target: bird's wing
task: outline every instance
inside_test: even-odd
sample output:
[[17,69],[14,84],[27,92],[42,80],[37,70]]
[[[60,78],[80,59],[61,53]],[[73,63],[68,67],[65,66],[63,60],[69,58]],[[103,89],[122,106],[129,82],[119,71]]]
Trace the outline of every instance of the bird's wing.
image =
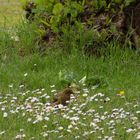
[[54,96],[53,101],[53,103],[58,101],[58,96]]
[[56,94],[53,99],[53,103],[58,101],[60,96],[61,96],[62,93],[60,91],[58,94],[57,92],[57,96]]

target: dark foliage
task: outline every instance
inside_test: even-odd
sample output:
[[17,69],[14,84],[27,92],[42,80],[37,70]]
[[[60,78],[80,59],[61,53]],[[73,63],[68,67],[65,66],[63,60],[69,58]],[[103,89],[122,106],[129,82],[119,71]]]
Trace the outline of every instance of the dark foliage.
[[[46,3],[51,6],[47,8],[42,7],[43,10],[39,10],[35,13],[36,8],[37,9],[42,6],[37,6],[34,2],[30,1],[25,5],[26,16],[27,20],[32,21],[32,23],[34,18],[37,23],[39,29],[43,31],[38,41],[42,51],[42,45],[45,51],[46,49],[44,44],[48,44],[58,36],[63,36],[65,30],[68,34],[71,28],[71,27],[75,27],[75,32],[78,32],[79,30],[85,30],[85,32],[93,27],[93,30],[97,31],[100,37],[96,40],[93,39],[89,44],[89,42],[85,43],[82,50],[84,50],[85,54],[91,55],[92,54],[96,54],[97,56],[100,54],[99,51],[105,44],[104,42],[110,42],[114,39],[124,46],[129,35],[130,40],[132,48],[136,48],[135,42],[136,36],[140,36],[140,0],[136,0],[132,2],[126,6],[126,1],[121,0],[117,3],[113,0],[96,1],[86,0],[83,4],[83,0],[71,1],[71,2],[63,0],[59,0],[52,3]],[[135,32],[130,32],[130,26],[134,31]],[[106,35],[102,39],[102,35]],[[82,24],[82,28],[80,29],[79,28]]]

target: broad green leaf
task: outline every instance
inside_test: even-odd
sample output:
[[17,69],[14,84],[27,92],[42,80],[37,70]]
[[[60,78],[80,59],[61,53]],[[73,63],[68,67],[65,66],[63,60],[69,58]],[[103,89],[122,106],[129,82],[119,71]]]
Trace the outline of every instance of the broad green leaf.
[[51,25],[45,21],[43,20],[39,21],[48,27],[52,26]]
[[81,84],[85,84],[87,77],[85,75],[83,78],[79,80],[80,85]]
[[61,3],[57,3],[57,5],[56,3],[53,9],[52,13],[55,15],[59,14],[62,10],[63,9],[63,5]]

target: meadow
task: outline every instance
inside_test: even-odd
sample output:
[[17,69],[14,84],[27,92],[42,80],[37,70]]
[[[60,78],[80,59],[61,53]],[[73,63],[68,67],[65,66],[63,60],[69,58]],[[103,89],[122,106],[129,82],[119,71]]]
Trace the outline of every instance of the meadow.
[[[47,50],[47,54],[42,56],[38,52],[30,53],[29,50],[34,48],[37,46],[34,42],[34,30],[35,28],[33,24],[27,25],[24,19],[21,19],[18,23],[19,16],[15,17],[15,15],[11,17],[15,21],[10,26],[11,30],[1,31],[0,34],[0,139],[5,140],[23,139],[24,140],[55,140],[60,139],[65,140],[67,139],[72,140],[76,139],[83,140],[140,140],[140,61],[140,57],[136,50],[133,50],[129,48],[124,48],[114,41],[107,44],[106,50],[101,57],[91,56],[89,57],[85,55],[78,49],[76,47],[72,48],[70,52],[65,51],[58,46],[61,44],[54,43],[55,47]],[[71,96],[71,100],[67,106],[58,105],[58,107],[52,107],[51,102],[53,97],[57,92],[62,90],[67,87],[68,83],[72,83],[76,86],[78,86],[78,92]],[[22,56],[19,53],[19,49],[25,48],[26,55]],[[62,40],[65,46],[69,44],[69,43],[65,37]],[[5,29],[3,23],[0,23],[1,27]],[[9,28],[9,24],[5,26]]]

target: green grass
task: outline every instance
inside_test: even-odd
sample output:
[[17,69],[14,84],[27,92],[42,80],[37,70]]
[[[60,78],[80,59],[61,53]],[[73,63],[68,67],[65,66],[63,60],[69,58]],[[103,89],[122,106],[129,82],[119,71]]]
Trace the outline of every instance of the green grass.
[[[132,52],[128,50],[129,51],[117,50],[120,51],[118,54],[113,53],[108,59],[98,58],[90,57],[92,58],[87,58],[83,56],[79,53],[74,51],[74,54],[67,55],[69,54],[63,54],[63,52],[58,52],[54,53],[50,51],[50,54],[44,57],[42,57],[36,54],[34,55],[27,56],[23,58],[18,56],[11,56],[11,58],[8,58],[4,60],[4,55],[1,61],[1,67],[0,67],[2,82],[0,83],[4,86],[2,86],[1,90],[5,90],[7,85],[12,84],[14,84],[16,88],[22,83],[23,83],[27,84],[28,88],[33,89],[38,88],[45,87],[50,84],[54,84],[59,85],[60,80],[59,82],[58,80],[60,71],[65,71],[68,73],[73,72],[77,81],[88,73],[89,78],[90,77],[103,77],[104,80],[107,81],[109,87],[113,89],[122,89],[126,90],[129,89],[128,92],[130,92],[130,90],[136,91],[139,89],[139,85],[136,83],[139,83],[139,76],[140,72],[138,70],[140,66],[139,65],[139,56],[135,56],[135,53]],[[24,77],[24,73],[28,73],[27,77],[25,79]]]
[[[74,140],[72,139],[88,140],[109,139],[110,136],[114,140],[136,140],[139,134],[140,112],[140,96],[139,92],[140,88],[140,57],[135,51],[128,48],[123,48],[114,42],[108,44],[104,56],[98,57],[94,56],[88,57],[84,55],[81,51],[76,48],[83,45],[87,41],[91,39],[92,32],[89,32],[89,38],[81,35],[81,44],[76,44],[77,34],[72,32],[63,37],[59,41],[52,44],[53,48],[46,51],[47,54],[43,56],[36,52],[37,45],[34,39],[36,35],[35,33],[36,27],[32,24],[28,25],[22,23],[14,28],[14,32],[0,32],[0,139],[4,140],[15,139],[27,139],[44,140],[46,139],[51,140],[64,139]],[[54,95],[54,90],[58,91],[63,89],[67,86],[68,82],[73,82],[80,86],[80,92],[74,95],[75,98],[71,101],[67,108],[54,108],[48,105],[51,101]],[[19,48],[25,48],[25,56],[23,57],[19,55]],[[85,76],[87,76],[86,85],[79,84],[79,81]],[[60,45],[66,47],[69,51],[60,49]],[[119,91],[124,91],[124,96],[118,95]],[[98,83],[100,85],[95,89],[91,89]],[[18,36],[19,40],[15,40]],[[69,39],[71,39],[71,44]]]
[[[35,139],[44,139],[42,132],[47,133],[47,139],[58,139],[58,137],[62,135],[64,139],[73,139],[77,137],[75,136],[80,136],[80,139],[98,139],[98,137],[111,136],[112,134],[107,123],[113,119],[111,118],[107,118],[99,123],[99,127],[105,130],[105,132],[101,134],[101,130],[97,130],[97,132],[86,135],[84,132],[90,133],[94,129],[90,126],[88,126],[96,117],[95,113],[90,115],[86,112],[91,109],[95,109],[99,116],[101,117],[106,110],[110,115],[112,109],[116,108],[118,109],[123,108],[122,114],[128,111],[131,115],[127,115],[123,118],[118,119],[119,123],[115,122],[115,126],[111,126],[115,128],[115,134],[113,139],[119,140],[120,139],[132,140],[136,135],[136,131],[128,133],[125,131],[130,128],[134,128],[137,129],[136,125],[137,125],[140,119],[136,113],[139,109],[140,96],[139,93],[140,86],[139,83],[140,79],[139,62],[139,57],[133,51],[128,49],[124,50],[118,49],[114,46],[112,46],[112,50],[110,47],[110,56],[107,58],[100,58],[92,57],[88,58],[84,56],[78,51],[74,51],[70,54],[65,54],[59,50],[55,50],[54,52],[50,51],[48,55],[43,57],[37,54],[21,57],[17,55],[12,55],[9,59],[9,56],[1,59],[0,72],[0,78],[1,80],[0,85],[1,97],[1,102],[5,100],[5,98],[8,102],[1,105],[1,108],[5,106],[6,107],[5,111],[1,111],[1,117],[0,115],[1,125],[0,130],[6,133],[0,136],[3,139],[10,139],[15,137],[16,135],[24,133],[26,135],[25,140],[35,136]],[[78,81],[87,74],[89,78],[92,77],[101,78],[103,85],[92,91],[91,86],[81,87],[81,93],[77,96],[76,94],[76,99],[69,105],[68,110],[61,111],[61,109],[57,111],[48,111],[48,113],[42,109],[46,106],[44,103],[50,102],[53,95],[50,85],[56,85],[55,89],[58,90],[63,89],[66,85],[60,80],[59,75],[60,71],[64,72],[67,75],[71,73],[74,75],[73,79]],[[103,93],[105,96],[110,98],[109,102],[105,103],[101,101],[88,102],[86,106],[79,108],[80,105],[86,103],[87,99],[100,92]],[[72,124],[71,133],[66,131],[69,131],[68,127],[73,122],[69,120],[62,117],[65,113],[68,116],[78,116],[80,120],[75,122],[79,130],[75,130]],[[25,109],[20,108],[18,112],[14,114],[10,113],[9,114],[10,110],[16,110],[16,108],[22,106],[26,107],[27,105],[31,105],[34,112],[29,112]],[[48,121],[42,120],[34,124],[33,123],[36,119],[35,117],[41,113],[42,111],[44,117],[47,116],[50,120]],[[121,98],[116,95],[120,90],[125,90],[125,98]],[[30,100],[27,103],[26,99],[35,97],[40,100],[32,104]],[[75,110],[71,113],[68,111],[75,107],[82,111],[83,114],[77,114],[77,111]],[[84,91],[82,91],[83,88],[87,88],[89,91],[88,97],[83,97]],[[40,98],[40,96],[45,94],[46,93],[51,97],[48,99]],[[8,117],[3,119],[2,112],[8,112]],[[134,124],[129,120],[133,120],[133,115],[137,117],[136,123]],[[17,97],[16,101],[12,106],[11,101],[13,97]],[[40,93],[36,91],[33,95],[32,91],[38,89],[39,89]],[[28,118],[32,118],[32,122],[27,122]],[[84,113],[88,114],[85,116],[86,120],[84,120]],[[24,87],[20,89],[20,85],[24,85]],[[20,129],[24,129],[24,132],[20,132]],[[103,110],[99,108],[101,105],[104,109]],[[22,116],[23,113],[26,113],[26,116]],[[63,130],[59,129],[60,126],[62,126]],[[38,105],[37,103],[43,103],[42,105]],[[139,107],[134,108],[135,104]],[[36,107],[41,109],[37,111]],[[43,87],[46,91],[42,91]],[[14,85],[10,88],[9,85]],[[81,122],[85,125],[79,124]],[[121,122],[125,123],[123,126]],[[23,75],[27,73],[27,76]],[[7,95],[8,92],[10,96]],[[128,105],[125,103],[130,103]],[[29,93],[26,92],[29,90]],[[121,116],[120,114],[118,118]]]
[[23,15],[23,11],[22,10],[21,5],[18,0],[0,0],[0,6],[1,4],[0,13],[0,27],[6,26],[4,27],[11,27],[11,26],[16,24],[17,22],[21,20],[21,15]]

